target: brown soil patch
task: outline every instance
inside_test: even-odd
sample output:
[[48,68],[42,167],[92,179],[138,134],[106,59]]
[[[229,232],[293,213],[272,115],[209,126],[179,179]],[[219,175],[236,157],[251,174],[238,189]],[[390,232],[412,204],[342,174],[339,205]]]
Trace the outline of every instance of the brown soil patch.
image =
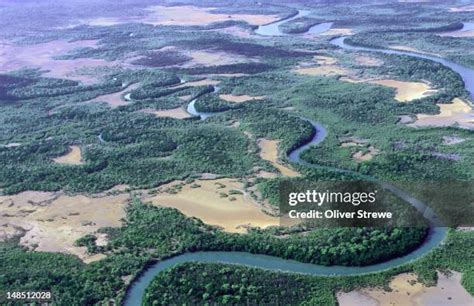
[[372,57],[361,55],[359,55],[355,57],[356,62],[360,65],[367,66],[377,67],[383,65],[383,61],[379,59]]
[[418,114],[417,119],[414,123],[409,125],[413,127],[434,126],[446,126],[457,125],[462,128],[469,129],[474,129],[474,112],[471,106],[466,102],[456,97],[451,104],[438,104],[440,109],[440,113],[436,115]]
[[454,271],[450,277],[438,272],[438,281],[436,287],[429,287],[417,282],[416,275],[407,273],[401,274],[395,277],[390,283],[389,287],[393,290],[389,292],[379,289],[363,289],[346,293],[340,292],[337,295],[339,305],[344,306],[366,305],[383,306],[430,306],[435,305],[458,306],[466,306],[473,305],[474,299],[461,285],[461,274]]
[[272,163],[272,165],[280,171],[283,176],[293,177],[300,176],[300,174],[287,166],[280,164],[278,160],[278,147],[279,141],[276,140],[260,139],[258,141],[258,145],[260,149],[260,157],[263,159],[268,161]]
[[377,80],[375,81],[370,81],[370,83],[381,85],[397,89],[396,90],[396,94],[395,99],[401,102],[407,102],[425,97],[437,92],[437,90],[433,90],[430,86],[424,83],[420,82],[408,82],[392,80]]
[[176,6],[172,7],[158,6],[152,6],[146,9],[151,13],[149,15],[141,19],[140,22],[156,25],[178,25],[182,26],[205,25],[216,22],[220,22],[230,20],[241,20],[253,25],[261,25],[270,23],[276,21],[279,17],[275,15],[261,15],[239,14],[215,14],[211,12],[212,8],[203,8],[192,6]]
[[349,136],[351,137],[344,137],[340,138],[341,145],[339,146],[344,147],[363,146],[369,143],[369,140],[367,139],[363,139],[353,136]]
[[[166,192],[166,189],[183,182],[174,182],[159,188],[162,192],[157,195],[144,199],[156,205],[176,208],[189,217],[195,217],[200,219],[207,224],[214,225],[221,227],[226,231],[231,232],[245,233],[248,226],[265,228],[274,225],[279,225],[279,219],[275,217],[270,216],[262,211],[262,207],[252,201],[249,195],[245,193],[243,184],[234,179],[225,178],[213,180],[198,180],[193,183],[185,185],[175,193]],[[238,191],[243,194],[231,194],[231,190]]]
[[353,29],[347,28],[332,28],[327,31],[323,33],[319,34],[321,35],[334,36],[342,36],[351,35],[355,34]]
[[368,152],[358,151],[352,155],[352,158],[357,162],[363,162],[372,160],[376,155],[380,154],[380,151],[374,147],[369,145]]
[[[91,197],[81,195],[71,196],[62,193],[26,191],[16,195],[8,196],[0,196],[0,205],[2,213],[0,217],[0,228],[14,228],[24,233],[20,240],[21,245],[37,251],[58,252],[76,255],[86,262],[90,262],[105,257],[101,254],[93,256],[86,254],[86,248],[74,246],[75,241],[87,234],[94,234],[100,227],[118,227],[122,224],[121,219],[125,217],[124,208],[129,199],[129,194],[120,194],[111,196],[99,195]],[[105,243],[105,237],[101,237],[98,242]],[[0,239],[8,238],[8,235],[3,237],[0,234]]]
[[337,63],[337,59],[333,58],[334,57],[324,56],[314,56],[314,61],[315,61],[320,65],[333,65]]
[[179,119],[183,119],[193,117],[188,113],[181,107],[176,107],[178,108],[163,110],[159,110],[147,109],[141,110],[144,112],[153,114],[157,117],[169,117]]
[[91,59],[57,60],[53,59],[54,56],[63,55],[77,48],[96,47],[97,41],[93,40],[84,40],[73,42],[69,42],[60,40],[32,45],[17,45],[9,43],[0,42],[0,72],[2,73],[27,67],[32,68],[39,68],[48,72],[44,73],[45,77],[63,78],[80,81],[87,83],[92,83],[97,81],[97,75],[87,75],[76,73],[79,68],[92,68],[100,66],[113,66],[118,63],[97,59]]
[[136,83],[128,86],[123,86],[124,88],[123,90],[115,93],[99,96],[89,101],[90,102],[106,102],[111,108],[115,108],[122,105],[127,105],[127,101],[131,100],[130,99],[130,95],[124,93],[127,93],[138,88],[140,83]]
[[222,94],[218,96],[224,100],[229,102],[240,103],[241,103],[252,100],[260,100],[265,98],[265,96],[255,96],[243,95],[237,96],[229,94]]
[[66,154],[62,156],[52,159],[57,163],[61,164],[74,165],[79,165],[84,164],[84,163],[82,159],[81,150],[79,146],[70,146],[70,151]]
[[295,70],[296,73],[304,75],[317,76],[339,75],[346,75],[350,72],[348,70],[342,67],[337,66],[333,65],[327,65],[329,66],[307,67],[300,67],[296,69]]
[[190,56],[192,60],[181,65],[182,67],[187,68],[206,66],[227,65],[241,63],[247,63],[251,61],[258,61],[244,56],[228,53],[222,52],[217,52],[205,51],[201,50],[199,51],[188,51],[184,52],[185,55]]

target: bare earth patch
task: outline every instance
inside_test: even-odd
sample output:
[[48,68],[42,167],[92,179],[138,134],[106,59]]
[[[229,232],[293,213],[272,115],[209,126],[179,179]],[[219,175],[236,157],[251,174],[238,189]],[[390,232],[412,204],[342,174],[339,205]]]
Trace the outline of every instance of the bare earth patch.
[[360,65],[366,66],[377,67],[383,65],[383,61],[377,58],[372,57],[363,55],[359,55],[355,57],[355,61]]
[[332,28],[327,31],[323,33],[319,34],[321,35],[334,36],[342,36],[351,35],[355,34],[353,29],[349,28]]
[[462,128],[469,129],[474,129],[474,112],[471,106],[466,102],[456,97],[451,104],[438,104],[440,109],[440,113],[436,115],[418,114],[415,122],[409,125],[413,127],[436,126],[441,127],[446,126],[457,125]]
[[374,147],[373,146],[369,146],[368,148],[368,152],[358,151],[352,155],[352,158],[357,162],[363,162],[372,160],[376,155],[380,154],[380,151]]
[[97,40],[84,40],[72,42],[68,42],[63,40],[58,40],[49,42],[31,45],[17,45],[6,42],[0,42],[0,72],[2,73],[27,67],[32,68],[39,68],[47,72],[43,76],[57,78],[63,78],[90,83],[97,81],[97,76],[78,74],[77,70],[81,68],[88,68],[100,66],[114,66],[118,64],[114,62],[110,62],[100,59],[94,59],[84,58],[69,60],[56,60],[52,57],[65,54],[77,48],[96,47]]
[[[13,228],[21,231],[23,235],[20,240],[20,244],[36,251],[57,252],[76,255],[84,261],[89,262],[103,258],[102,254],[91,256],[86,254],[86,247],[78,247],[74,245],[75,241],[87,234],[94,234],[100,227],[118,227],[122,224],[121,219],[125,217],[125,206],[129,199],[129,194],[120,194],[111,196],[101,195],[90,197],[81,195],[71,196],[58,192],[39,192],[27,191],[16,195],[8,196],[0,196],[0,206],[1,210],[0,221],[0,228]],[[106,243],[106,237],[100,237],[99,243]],[[2,232],[0,229],[0,239],[8,238],[8,236],[1,237]]]
[[156,25],[177,25],[182,26],[205,25],[217,22],[232,20],[241,20],[247,22],[252,25],[261,25],[270,23],[276,21],[279,17],[275,15],[261,15],[239,14],[228,14],[212,13],[212,8],[203,8],[192,6],[176,6],[172,7],[158,6],[152,6],[146,9],[150,14],[139,21],[141,22]]
[[381,85],[397,89],[396,90],[396,94],[395,99],[401,102],[407,102],[425,97],[437,92],[437,90],[432,89],[429,85],[421,82],[410,82],[391,80],[378,80],[374,81],[370,81],[370,83]]
[[[350,70],[337,65],[337,59],[329,56],[313,56],[313,62],[302,62],[293,70],[298,74],[316,76],[328,76],[339,75],[346,76],[352,73]],[[319,66],[315,66],[315,62],[317,65]]]
[[392,291],[388,292],[381,289],[365,289],[353,291],[346,293],[340,291],[337,295],[337,299],[340,306],[357,306],[361,305],[374,306],[431,306],[435,305],[452,306],[466,306],[473,305],[474,299],[461,285],[461,274],[453,271],[451,276],[447,276],[438,272],[438,281],[436,287],[429,287],[417,282],[416,275],[409,273],[400,274],[393,279],[389,285]]
[[243,188],[243,184],[234,179],[224,178],[215,180],[198,180],[190,184],[186,184],[175,193],[171,192],[166,192],[166,189],[178,184],[185,184],[181,182],[174,182],[160,187],[160,192],[157,196],[147,197],[145,200],[160,206],[176,208],[189,217],[195,217],[201,219],[204,223],[221,227],[228,232],[246,233],[248,226],[265,228],[274,225],[279,225],[279,219],[271,216],[262,211],[262,207],[252,201],[250,196],[246,194]]
[[153,114],[157,117],[169,117],[179,119],[183,119],[193,117],[181,107],[176,107],[178,108],[163,110],[161,110],[145,109],[141,111],[148,113]]
[[219,97],[224,100],[229,102],[240,103],[241,103],[252,100],[260,100],[265,98],[265,96],[255,96],[243,95],[237,96],[229,94],[220,94]]
[[128,86],[124,86],[125,88],[121,91],[114,93],[100,96],[93,99],[88,102],[106,102],[111,108],[115,108],[122,105],[126,105],[127,103],[127,98],[123,95],[127,92],[131,91],[138,88],[140,83],[136,83]]
[[187,68],[206,66],[227,65],[241,63],[255,62],[256,60],[245,56],[228,53],[224,52],[206,51],[201,50],[199,51],[185,51],[184,54],[192,58],[192,60],[180,66]]
[[300,176],[300,174],[287,166],[280,164],[278,160],[278,147],[279,141],[276,140],[260,139],[258,141],[258,145],[260,149],[260,157],[263,159],[268,161],[272,163],[272,165],[280,171],[283,176],[293,177]]
[[358,137],[352,136],[348,137],[344,137],[340,138],[340,142],[341,142],[340,146],[342,147],[346,147],[363,146],[370,142],[369,141],[368,139],[363,139]]
[[304,75],[317,76],[339,75],[346,75],[350,72],[348,70],[342,67],[337,66],[333,65],[326,65],[328,66],[306,67],[300,67],[296,69],[295,70],[296,73]]
[[53,159],[55,163],[70,165],[79,165],[84,164],[84,163],[82,159],[81,150],[79,146],[70,146],[70,151],[66,154],[62,156]]
[[194,87],[216,85],[220,83],[221,82],[217,80],[213,80],[205,79],[204,80],[194,81],[187,82],[171,87],[173,89],[177,88],[190,87]]
[[333,65],[337,63],[337,59],[333,58],[335,57],[325,56],[314,56],[314,61],[315,61],[320,65]]

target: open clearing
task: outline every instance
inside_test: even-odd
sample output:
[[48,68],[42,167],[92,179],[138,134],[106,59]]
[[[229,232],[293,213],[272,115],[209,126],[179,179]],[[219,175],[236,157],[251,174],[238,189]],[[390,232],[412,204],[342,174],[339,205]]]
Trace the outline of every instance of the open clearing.
[[231,20],[241,20],[247,22],[252,25],[261,25],[270,23],[276,21],[279,17],[275,15],[262,15],[240,14],[228,14],[212,13],[213,8],[203,8],[192,6],[174,6],[170,7],[162,6],[152,6],[146,9],[150,14],[144,17],[140,22],[156,25],[177,25],[182,26],[205,25],[217,22],[221,22]]
[[455,98],[450,104],[437,104],[440,109],[440,113],[435,115],[422,114],[418,114],[415,122],[408,125],[414,127],[435,126],[440,127],[449,126],[457,124],[459,127],[467,129],[474,129],[474,112],[471,106],[466,102],[459,98]]
[[[243,184],[234,179],[224,178],[225,179],[207,180],[198,180],[190,184],[185,184],[182,182],[175,182],[159,187],[160,193],[154,196],[145,196],[144,201],[150,201],[156,205],[176,208],[189,217],[195,217],[201,219],[204,223],[221,227],[228,232],[246,233],[248,226],[264,228],[268,226],[279,225],[279,218],[270,216],[263,212],[261,207],[250,198],[243,190]],[[180,190],[172,187],[177,185],[184,185]],[[167,188],[178,192],[166,192]],[[230,191],[233,190],[235,194]]]
[[119,64],[115,62],[110,62],[100,59],[81,58],[70,60],[56,60],[52,57],[65,54],[77,48],[96,48],[97,40],[84,40],[72,42],[68,42],[63,40],[56,40],[54,41],[31,45],[17,45],[10,43],[0,42],[0,72],[2,73],[27,67],[30,68],[38,68],[47,72],[43,74],[45,77],[64,78],[79,81],[87,84],[94,83],[97,79],[97,75],[86,75],[76,73],[79,68],[96,68],[99,66],[114,66]]
[[351,35],[355,34],[353,29],[349,28],[332,28],[318,35],[335,36],[342,36]]
[[176,108],[164,110],[161,110],[145,109],[141,111],[148,113],[153,114],[157,117],[169,117],[179,119],[183,119],[193,117],[181,107]]
[[258,60],[244,56],[225,52],[207,51],[199,50],[201,51],[187,51],[183,53],[192,58],[192,60],[181,65],[181,67],[185,68],[189,68],[205,66],[215,66],[235,64],[242,63],[255,62]]
[[216,85],[220,83],[221,82],[217,80],[213,80],[205,79],[203,80],[195,81],[191,81],[183,83],[182,84],[171,87],[173,89],[177,88],[190,87],[208,86],[212,85],[212,86]]
[[272,165],[280,171],[283,176],[293,177],[300,176],[300,174],[287,166],[283,165],[278,162],[278,149],[279,141],[276,140],[260,139],[258,141],[258,145],[260,149],[260,157],[265,160],[269,161]]
[[429,287],[417,282],[417,277],[413,274],[406,273],[398,275],[390,282],[390,288],[393,290],[389,292],[381,289],[364,289],[346,293],[340,292],[336,295],[340,306],[357,306],[361,305],[372,306],[431,306],[435,305],[452,306],[469,306],[474,304],[474,300],[466,290],[461,286],[461,274],[453,271],[451,276],[447,276],[438,272],[438,281],[436,287]]
[[380,59],[368,56],[362,55],[358,55],[355,57],[355,61],[360,65],[365,66],[377,67],[383,65],[383,61]]
[[296,73],[304,75],[317,76],[322,75],[320,76],[335,75],[345,75],[349,74],[349,71],[345,68],[333,65],[323,65],[325,66],[309,67],[300,67],[295,69]]
[[241,103],[252,100],[260,100],[265,98],[265,96],[257,96],[241,95],[237,96],[229,94],[220,94],[219,97],[224,100],[229,102],[240,103]]
[[[60,192],[38,192],[28,191],[10,196],[0,196],[0,205],[2,213],[0,217],[0,239],[4,239],[18,235],[22,236],[20,240],[21,245],[37,251],[58,252],[76,255],[86,262],[90,262],[105,257],[101,254],[91,256],[86,254],[86,248],[74,246],[74,242],[85,235],[95,233],[100,227],[118,227],[122,224],[121,219],[125,217],[124,207],[129,200],[129,194],[121,194],[110,196],[103,194],[89,197],[81,195],[70,196]],[[99,238],[104,243],[104,236]]]
[[[339,75],[346,76],[352,73],[350,70],[343,67],[337,65],[337,59],[329,56],[323,56],[319,55],[313,57],[313,62],[302,62],[293,70],[298,74],[316,76],[328,76]],[[315,62],[317,65],[319,66],[315,66]]]
[[80,165],[84,163],[82,159],[81,150],[79,146],[70,146],[70,151],[66,154],[62,156],[52,159],[57,163],[61,164],[74,165]]
[[373,146],[369,146],[367,152],[359,151],[355,152],[352,156],[353,159],[357,162],[363,162],[372,160],[376,155],[380,154],[380,151],[374,147]]
[[136,83],[128,86],[124,86],[125,88],[121,91],[115,93],[99,96],[89,101],[90,102],[105,102],[112,108],[127,104],[127,102],[124,98],[124,94],[127,92],[131,91],[138,88],[140,83]]
[[202,26],[217,22],[222,22],[232,20],[239,20],[244,21],[252,25],[261,25],[271,23],[281,18],[276,15],[235,14],[213,13],[214,8],[204,8],[193,6],[164,6],[154,5],[145,9],[145,16],[109,17],[99,17],[88,19],[81,19],[70,25],[69,27],[85,24],[91,26],[110,26],[127,23],[141,23],[155,25],[184,26]]
[[377,80],[375,81],[370,81],[370,83],[381,85],[397,89],[396,90],[396,94],[395,99],[401,102],[407,102],[425,97],[430,95],[436,92],[437,90],[432,89],[429,85],[421,82],[410,82],[391,80]]

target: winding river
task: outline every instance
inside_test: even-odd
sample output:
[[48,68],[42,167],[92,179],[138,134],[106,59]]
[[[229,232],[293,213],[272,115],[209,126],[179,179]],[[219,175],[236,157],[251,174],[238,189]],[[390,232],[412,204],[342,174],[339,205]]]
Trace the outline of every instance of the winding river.
[[[423,256],[442,243],[448,230],[441,226],[435,214],[427,205],[387,182],[382,182],[375,178],[367,176],[348,170],[314,165],[300,159],[300,154],[311,146],[317,145],[325,139],[327,132],[323,125],[302,117],[302,119],[309,121],[315,130],[315,134],[311,140],[288,154],[289,160],[307,167],[313,167],[326,168],[330,170],[356,174],[365,179],[377,182],[385,189],[390,191],[420,211],[431,222],[432,227],[425,241],[415,250],[404,256],[396,258],[380,263],[363,267],[327,266],[303,263],[271,256],[239,252],[203,252],[187,253],[166,259],[156,263],[147,268],[130,286],[124,301],[124,305],[140,305],[146,289],[157,274],[176,265],[188,262],[221,263],[241,265],[275,271],[324,276],[351,275],[376,272],[403,265]],[[470,94],[474,99],[474,70],[441,58],[425,54],[385,49],[376,49],[352,46],[345,43],[345,37],[340,37],[332,40],[332,44],[350,51],[382,52],[383,53],[410,56],[434,61],[450,68],[461,75]],[[259,27],[255,32],[260,35],[271,36],[280,36],[285,34],[280,32],[278,26],[283,23],[309,14],[309,11],[300,11],[297,15],[271,24]],[[202,113],[197,111],[194,106],[196,99],[188,104],[187,111],[194,116],[199,116],[202,121],[217,113]]]

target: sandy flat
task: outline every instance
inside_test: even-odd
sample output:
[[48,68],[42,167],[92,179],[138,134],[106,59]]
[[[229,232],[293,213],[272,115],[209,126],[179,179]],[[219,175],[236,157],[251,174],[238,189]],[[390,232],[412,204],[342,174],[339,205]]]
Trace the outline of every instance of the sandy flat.
[[316,55],[318,56],[314,56],[314,58],[313,58],[316,63],[320,65],[333,65],[337,63],[337,59],[336,59],[333,57],[328,56],[324,56]]
[[473,12],[474,10],[474,5],[464,5],[466,6],[454,7],[449,8],[449,11],[454,12]]
[[227,65],[241,63],[255,62],[258,60],[244,56],[230,53],[214,51],[206,51],[202,50],[198,51],[190,51],[188,50],[183,53],[193,59],[181,65],[181,67],[188,68],[207,66],[212,66]]
[[[121,226],[121,219],[125,217],[124,208],[129,199],[129,194],[120,194],[111,196],[99,195],[89,197],[81,195],[71,196],[62,193],[26,191],[16,195],[8,196],[0,196],[0,228],[12,227],[21,230],[24,234],[19,241],[21,245],[39,251],[58,252],[76,255],[86,262],[102,259],[104,255],[100,254],[93,256],[87,255],[84,247],[74,246],[74,242],[85,235],[95,233],[99,228],[108,226],[115,227]],[[101,243],[105,243],[105,237],[101,237]],[[1,235],[0,239],[9,238]]]
[[64,155],[53,159],[56,163],[62,164],[73,165],[79,165],[84,164],[83,160],[82,159],[81,150],[79,146],[70,146],[70,151]]
[[260,157],[263,159],[268,161],[272,163],[272,165],[280,171],[283,176],[293,177],[300,176],[300,174],[287,166],[283,165],[278,162],[278,149],[279,141],[276,140],[260,139],[258,141],[258,145],[260,149]]
[[89,101],[90,102],[105,102],[112,108],[114,108],[122,105],[126,105],[128,104],[124,95],[126,93],[138,88],[140,83],[136,83],[129,86],[124,86],[124,89],[118,92],[110,94],[99,96]]
[[230,20],[241,20],[253,25],[261,25],[270,23],[279,19],[279,17],[275,15],[261,15],[239,14],[226,14],[212,13],[212,8],[203,8],[192,6],[176,6],[172,7],[158,6],[152,6],[146,9],[150,13],[142,19],[141,22],[156,25],[179,25],[184,26],[203,25]]
[[241,103],[252,100],[260,100],[265,98],[265,96],[259,96],[239,95],[239,96],[228,94],[220,94],[219,97],[224,100],[229,102],[240,103]]
[[381,66],[383,63],[383,61],[377,58],[372,57],[363,55],[357,55],[355,58],[355,60],[359,65],[376,67]]
[[397,89],[396,90],[396,94],[395,99],[401,102],[408,102],[413,100],[422,98],[430,95],[436,92],[436,90],[434,90],[428,85],[424,83],[420,82],[410,82],[391,80],[377,80],[375,81],[370,81],[370,83],[381,85]]
[[322,33],[318,35],[336,36],[341,36],[352,35],[354,34],[354,30],[350,28],[332,28],[327,31],[323,33]]
[[216,85],[218,84],[222,81],[215,80],[206,79],[197,81],[192,81],[186,82],[172,87],[170,87],[174,89],[174,88],[193,87],[205,86]]
[[[279,219],[268,215],[264,213],[258,204],[253,202],[251,198],[243,191],[243,184],[234,179],[225,178],[214,180],[198,180],[193,183],[185,185],[182,189],[175,194],[164,192],[146,199],[156,205],[176,208],[189,217],[195,217],[200,219],[207,224],[220,226],[226,231],[231,232],[246,233],[246,226],[260,227],[264,228],[268,226],[279,225]],[[173,182],[160,188],[162,191],[171,186],[181,182]],[[229,190],[238,190],[245,194],[240,194],[230,195]],[[196,188],[192,188],[193,184],[200,185]],[[228,196],[222,198],[221,193]]]
[[409,125],[413,127],[434,126],[450,126],[456,124],[462,128],[470,129],[474,129],[474,112],[471,106],[466,102],[459,98],[455,98],[450,104],[438,104],[440,109],[440,113],[436,115],[418,114],[415,122]]
[[169,117],[179,119],[183,119],[193,117],[181,107],[176,108],[164,110],[161,110],[145,109],[141,111],[148,113],[153,114],[157,117]]
[[340,306],[357,306],[362,305],[385,306],[469,306],[474,304],[474,298],[461,286],[461,273],[454,272],[449,278],[445,274],[438,273],[438,284],[434,287],[428,287],[416,281],[416,275],[407,273],[401,274],[395,277],[390,283],[389,287],[393,290],[389,292],[380,289],[365,289],[344,293],[340,292],[336,295]]
[[300,67],[295,69],[294,71],[298,74],[316,76],[342,75],[346,75],[350,72],[348,70],[342,67],[337,66],[333,65],[323,65],[325,66],[309,67]]
[[101,66],[114,66],[118,64],[114,62],[110,62],[100,59],[95,59],[83,58],[71,60],[57,60],[53,59],[54,56],[63,55],[77,48],[96,47],[97,40],[84,40],[73,42],[69,42],[60,40],[44,43],[29,45],[17,45],[5,42],[0,42],[0,73],[2,73],[27,67],[32,68],[39,68],[42,70],[47,71],[44,76],[56,78],[65,78],[84,82],[85,83],[91,83],[95,82],[97,76],[80,74],[76,73],[79,68],[91,68]]
[[374,147],[369,145],[368,152],[358,151],[353,154],[352,157],[356,162],[363,162],[372,160],[376,155],[380,154],[380,151]]

